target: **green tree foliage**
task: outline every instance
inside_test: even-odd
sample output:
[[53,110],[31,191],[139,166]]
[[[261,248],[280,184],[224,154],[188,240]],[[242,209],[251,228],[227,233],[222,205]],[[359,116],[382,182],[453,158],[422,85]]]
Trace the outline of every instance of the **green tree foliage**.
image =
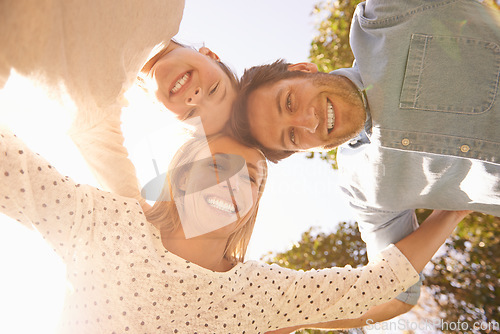
[[[442,319],[447,322],[466,322],[472,326],[476,322],[488,323],[499,320],[500,308],[500,289],[500,218],[477,213],[472,213],[462,221],[454,233],[445,244],[443,254],[432,261],[430,273],[426,277],[424,283],[431,291],[433,297],[439,306]],[[280,253],[268,255],[266,260],[271,263],[277,263],[282,266],[298,270],[320,269],[336,266],[344,266],[348,264],[354,267],[365,265],[367,261],[365,245],[360,236],[357,224],[344,222],[339,224],[337,229],[330,234],[318,231],[312,228],[302,234],[301,240],[294,245],[290,250]],[[420,223],[430,214],[431,210],[416,210]],[[338,333],[335,331],[327,331],[307,330],[298,333]],[[494,333],[494,330],[481,332]],[[457,329],[452,332],[457,334]]]
[[330,267],[350,265],[354,267],[367,264],[366,249],[365,244],[361,239],[359,231],[356,224],[342,222],[338,224],[338,228],[334,232],[330,234],[318,231],[312,228],[302,234],[301,239],[288,251],[268,256],[267,261],[279,264],[281,266],[297,270],[321,269]]
[[318,34],[313,38],[310,51],[310,60],[317,65],[320,71],[325,72],[330,72],[338,68],[351,67],[354,59],[349,43],[349,32],[351,23],[355,8],[361,1],[359,0],[327,0],[316,4],[313,13],[318,20],[316,27]]
[[[465,218],[444,246],[445,254],[432,262],[434,266],[431,274],[426,277],[425,285],[430,287],[435,300],[440,307],[443,319],[448,322],[466,322],[472,325],[476,322],[491,323],[500,319],[500,218],[474,212]],[[491,327],[490,330],[477,331],[476,333],[496,333]],[[425,215],[429,212],[420,211],[420,215]],[[457,333],[457,329],[448,333]],[[466,331],[470,333],[474,331]]]

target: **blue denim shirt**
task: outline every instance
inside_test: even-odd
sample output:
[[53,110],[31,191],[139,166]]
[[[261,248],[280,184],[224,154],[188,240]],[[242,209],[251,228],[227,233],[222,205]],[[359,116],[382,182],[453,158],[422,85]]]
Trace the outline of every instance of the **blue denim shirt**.
[[[338,159],[343,189],[356,213],[363,239],[367,244],[369,256],[375,254],[388,244],[397,242],[418,227],[413,209],[420,208],[457,210],[469,209],[500,216],[500,107],[499,94],[500,58],[500,13],[487,8],[476,1],[445,0],[439,1],[409,0],[405,1],[369,0],[358,6],[351,27],[351,44],[356,60],[353,68],[337,70],[332,73],[347,76],[367,95],[371,125],[367,125],[359,137],[339,148]],[[413,305],[417,302],[419,288],[415,292],[399,296],[401,300]]]

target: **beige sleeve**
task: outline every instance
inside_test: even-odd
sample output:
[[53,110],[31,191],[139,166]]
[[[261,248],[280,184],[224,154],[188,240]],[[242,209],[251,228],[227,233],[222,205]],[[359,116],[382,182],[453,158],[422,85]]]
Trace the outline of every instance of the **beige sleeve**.
[[389,301],[418,281],[419,276],[405,256],[394,245],[390,245],[364,267],[353,268],[349,266],[343,267],[335,267],[319,270],[297,271],[273,265],[260,264],[250,261],[246,263],[240,273],[247,276],[247,280],[242,280],[243,288],[248,296],[267,296],[259,299],[258,310],[265,310],[269,316],[272,322],[270,329],[274,329],[337,320],[358,318],[372,307]]
[[106,118],[90,127],[73,127],[69,134],[90,168],[92,172],[103,189],[115,193],[119,195],[136,199],[142,204],[146,202],[140,197],[140,190],[135,168],[128,156],[128,150],[123,146],[124,138],[121,129],[120,112],[114,112],[109,114]]

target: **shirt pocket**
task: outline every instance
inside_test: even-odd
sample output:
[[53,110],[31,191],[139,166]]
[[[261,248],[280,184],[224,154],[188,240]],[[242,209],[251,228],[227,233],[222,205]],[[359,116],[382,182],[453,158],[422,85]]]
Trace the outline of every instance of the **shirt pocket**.
[[412,34],[400,101],[400,108],[407,109],[469,114],[479,114],[488,111],[494,103],[498,88],[500,68],[500,48],[498,44],[491,42],[464,37],[435,36],[419,34]]

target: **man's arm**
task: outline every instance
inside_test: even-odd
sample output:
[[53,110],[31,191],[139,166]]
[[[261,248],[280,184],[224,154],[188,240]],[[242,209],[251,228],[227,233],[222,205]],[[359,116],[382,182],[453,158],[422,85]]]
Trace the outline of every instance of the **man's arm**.
[[[452,211],[434,210],[432,214],[422,223],[418,229],[397,243],[395,244],[408,259],[416,271],[420,272],[431,259],[434,254],[445,241],[462,219],[472,211]],[[269,332],[266,334],[281,334],[290,333],[296,330],[306,328],[331,329],[338,329],[357,328],[367,325],[367,321],[371,320],[368,324],[384,321],[409,311],[413,306],[395,299],[386,303],[379,305],[373,307],[361,317],[353,319],[340,320],[328,322],[307,325],[291,327]]]

